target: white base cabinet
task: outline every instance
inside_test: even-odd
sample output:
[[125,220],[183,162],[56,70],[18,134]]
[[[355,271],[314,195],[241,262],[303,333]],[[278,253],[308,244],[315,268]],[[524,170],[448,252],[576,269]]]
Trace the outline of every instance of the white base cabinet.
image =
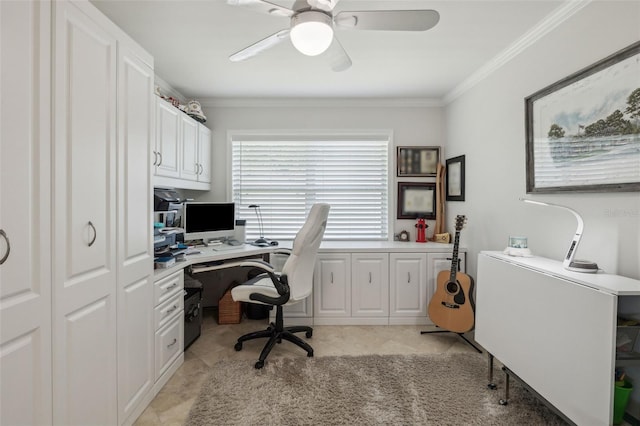
[[[416,243],[384,243],[374,244],[375,250],[367,250],[366,242],[354,249],[350,249],[349,243],[323,243],[319,252],[314,272],[313,314],[305,316],[310,322],[317,325],[364,324],[377,325],[398,324],[430,324],[427,314],[428,303],[435,290],[436,275],[442,270],[450,268],[452,246],[432,243],[427,245]],[[461,270],[464,271],[465,252],[460,250]]]
[[352,267],[351,282],[351,313],[353,317],[362,317],[385,318],[389,316],[389,287],[387,277],[389,277],[389,255],[386,253],[353,253],[351,256]]

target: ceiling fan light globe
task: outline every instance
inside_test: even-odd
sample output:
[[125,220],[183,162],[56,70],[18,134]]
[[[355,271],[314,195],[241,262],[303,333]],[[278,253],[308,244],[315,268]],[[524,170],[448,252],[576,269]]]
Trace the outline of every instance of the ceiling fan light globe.
[[293,16],[290,34],[291,41],[296,49],[307,56],[316,56],[327,50],[333,41],[333,31],[331,18],[322,12],[310,11]]

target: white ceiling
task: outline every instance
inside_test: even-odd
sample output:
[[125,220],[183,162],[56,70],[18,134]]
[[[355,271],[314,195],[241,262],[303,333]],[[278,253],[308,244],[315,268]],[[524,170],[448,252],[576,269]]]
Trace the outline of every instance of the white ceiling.
[[[288,18],[257,13],[242,7],[229,6],[224,0],[92,0],[97,7],[154,56],[156,74],[185,96],[192,98],[270,98],[275,97],[298,98],[414,98],[441,99],[516,42],[563,4],[563,0],[443,0],[437,1],[415,0],[341,0],[335,10],[434,9],[440,13],[440,21],[433,29],[422,32],[397,32],[336,30],[336,35],[353,61],[352,68],[340,73],[333,72],[322,57],[307,57],[297,52],[288,40],[244,62],[231,63],[228,59],[229,55],[289,25]],[[271,0],[283,6],[291,7],[294,0]]]

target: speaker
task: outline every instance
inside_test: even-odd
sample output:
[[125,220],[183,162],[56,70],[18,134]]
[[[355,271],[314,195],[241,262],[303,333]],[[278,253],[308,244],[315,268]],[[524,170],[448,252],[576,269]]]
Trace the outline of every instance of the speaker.
[[239,241],[241,243],[245,243],[246,239],[246,220],[242,219],[239,219],[235,221],[235,240]]

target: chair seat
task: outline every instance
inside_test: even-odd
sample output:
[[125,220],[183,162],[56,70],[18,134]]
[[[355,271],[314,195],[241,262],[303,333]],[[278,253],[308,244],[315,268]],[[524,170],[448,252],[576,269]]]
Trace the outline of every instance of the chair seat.
[[[268,275],[264,274],[256,277],[248,281],[244,284],[233,287],[231,291],[232,299],[237,302],[246,302],[258,304],[270,305],[259,301],[250,299],[250,295],[253,293],[258,293],[270,297],[276,298],[280,297],[273,283]],[[308,294],[302,297],[296,298],[290,297],[289,301],[285,305],[291,305],[309,296]]]

